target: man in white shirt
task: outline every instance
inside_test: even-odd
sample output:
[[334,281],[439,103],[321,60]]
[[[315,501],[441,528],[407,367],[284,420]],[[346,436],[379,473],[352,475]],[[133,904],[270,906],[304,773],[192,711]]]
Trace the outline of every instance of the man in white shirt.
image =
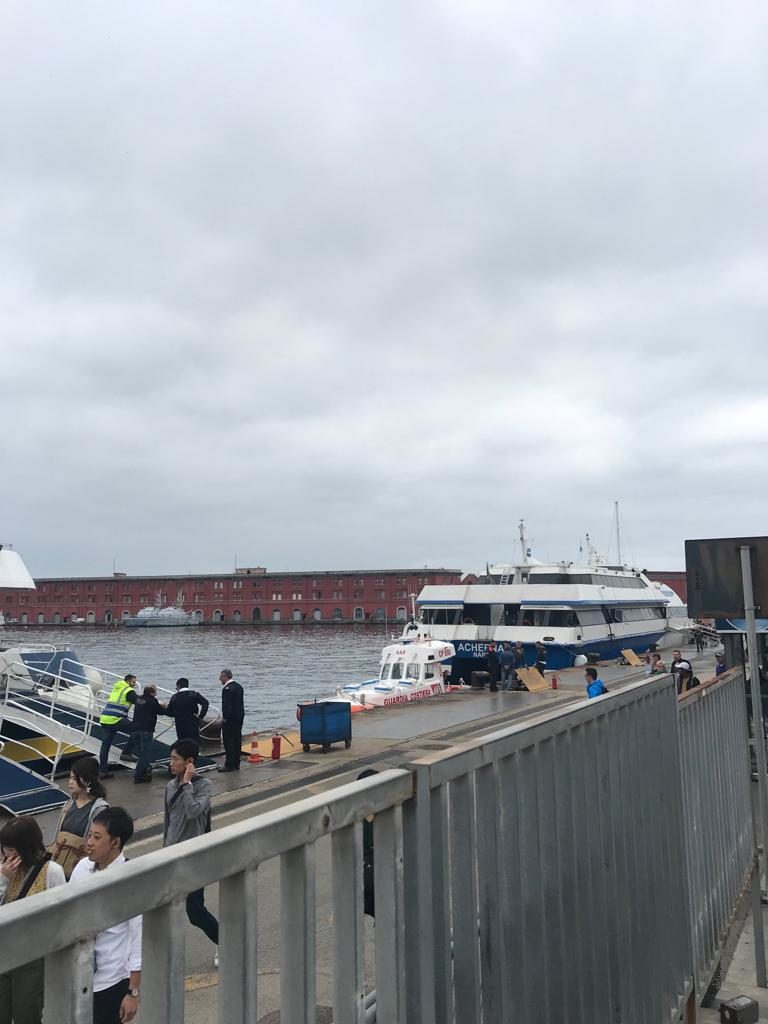
[[[141,976],[141,955],[142,917],[138,916],[100,932],[95,939],[93,988],[94,998],[93,1024],[126,1024],[136,1016]],[[94,816],[86,843],[88,858],[80,861],[72,872],[70,883],[90,879],[98,872],[126,861],[122,849],[133,833],[133,819],[122,807],[105,808]]]

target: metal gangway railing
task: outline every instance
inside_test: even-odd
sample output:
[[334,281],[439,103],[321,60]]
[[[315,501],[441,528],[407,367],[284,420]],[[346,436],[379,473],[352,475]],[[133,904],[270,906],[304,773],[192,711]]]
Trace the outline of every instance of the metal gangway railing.
[[[264,935],[270,912],[278,919],[281,1024],[315,1022],[318,954],[330,950],[332,1016],[336,1024],[361,1024],[374,1018],[382,1024],[501,1024],[515,1020],[633,1022],[691,1021],[754,859],[745,728],[742,679],[738,671],[680,703],[671,677],[654,677],[600,698],[569,705],[354,783],[271,810],[168,849],[141,856],[84,883],[63,887],[0,909],[0,972],[45,956],[46,1024],[85,1024],[90,1021],[94,935],[133,914],[144,914],[141,1020],[182,1024],[185,1016],[185,895],[219,881],[220,955],[219,1020],[228,1024],[253,1024],[264,1008]],[[373,815],[375,930],[364,928],[363,821]],[[705,829],[704,809],[715,823],[735,791],[727,828]],[[330,845],[329,879],[316,873]],[[730,719],[721,731],[718,715],[726,709]]]
[[[40,760],[46,761],[50,766],[50,778],[54,779],[61,757],[74,749],[87,749],[101,743],[92,733],[108,701],[109,694],[116,681],[122,677],[116,673],[69,658],[61,658],[57,671],[52,668],[54,658],[45,666],[30,666],[17,658],[7,664],[0,683],[0,737],[27,749]],[[33,732],[54,741],[54,752],[49,754],[30,743],[4,736],[3,725],[5,720],[28,726]],[[173,720],[169,719],[154,735],[155,740],[162,742],[164,737],[173,727]],[[161,702],[167,701],[175,692],[154,683]],[[209,702],[209,711],[216,720],[220,715],[220,709]]]

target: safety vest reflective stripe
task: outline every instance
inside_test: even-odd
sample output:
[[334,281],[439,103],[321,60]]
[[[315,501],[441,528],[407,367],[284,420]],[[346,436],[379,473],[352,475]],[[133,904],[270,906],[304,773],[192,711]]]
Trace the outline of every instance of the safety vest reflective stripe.
[[108,702],[103,711],[103,714],[113,715],[116,714],[119,716],[124,717],[128,715],[128,706],[120,703],[112,702]]

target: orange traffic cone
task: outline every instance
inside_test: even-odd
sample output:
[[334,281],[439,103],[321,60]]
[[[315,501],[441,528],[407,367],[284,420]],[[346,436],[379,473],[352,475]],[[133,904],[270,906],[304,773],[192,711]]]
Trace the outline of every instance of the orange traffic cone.
[[260,763],[265,759],[259,754],[257,734],[254,730],[252,734],[251,751],[247,760],[249,764],[256,764]]

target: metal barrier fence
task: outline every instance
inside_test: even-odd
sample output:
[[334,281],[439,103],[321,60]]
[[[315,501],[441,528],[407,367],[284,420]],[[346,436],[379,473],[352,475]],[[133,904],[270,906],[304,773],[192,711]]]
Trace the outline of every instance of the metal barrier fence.
[[[680,747],[694,968],[697,994],[703,995],[708,988],[739,906],[753,879],[759,893],[752,808],[744,670],[735,668],[727,674],[682,695],[679,700]],[[757,928],[756,941],[762,942],[762,930]]]
[[[741,861],[721,885],[714,877],[729,855],[727,844],[696,862],[689,889],[688,859],[701,827],[686,844],[684,807],[703,826],[691,786],[682,794],[686,770],[704,779],[702,763],[727,754],[714,727],[711,755],[700,738],[719,699],[716,689],[679,710],[673,681],[662,676],[556,711],[337,789],[141,858],[89,881],[48,892],[0,909],[0,972],[46,956],[46,1024],[90,1024],[94,934],[137,913],[145,914],[141,1024],[180,1024],[184,1020],[185,894],[220,880],[221,956],[218,1018],[227,1024],[255,1024],[258,1007],[257,905],[261,867],[274,858],[280,859],[281,1024],[315,1022],[317,897],[315,863],[318,840],[330,835],[334,1023],[361,1024],[372,1015],[364,984],[362,820],[374,813],[376,917],[375,938],[376,1018],[379,1024],[499,1024],[513,1020],[654,1024],[677,1020],[693,988],[694,950],[699,977],[736,886],[742,884]],[[748,854],[744,831],[748,810],[742,796],[730,819],[740,854]],[[733,703],[733,730],[726,739],[735,742],[739,726]],[[681,756],[679,717],[686,736]],[[734,759],[746,768],[743,748]]]

